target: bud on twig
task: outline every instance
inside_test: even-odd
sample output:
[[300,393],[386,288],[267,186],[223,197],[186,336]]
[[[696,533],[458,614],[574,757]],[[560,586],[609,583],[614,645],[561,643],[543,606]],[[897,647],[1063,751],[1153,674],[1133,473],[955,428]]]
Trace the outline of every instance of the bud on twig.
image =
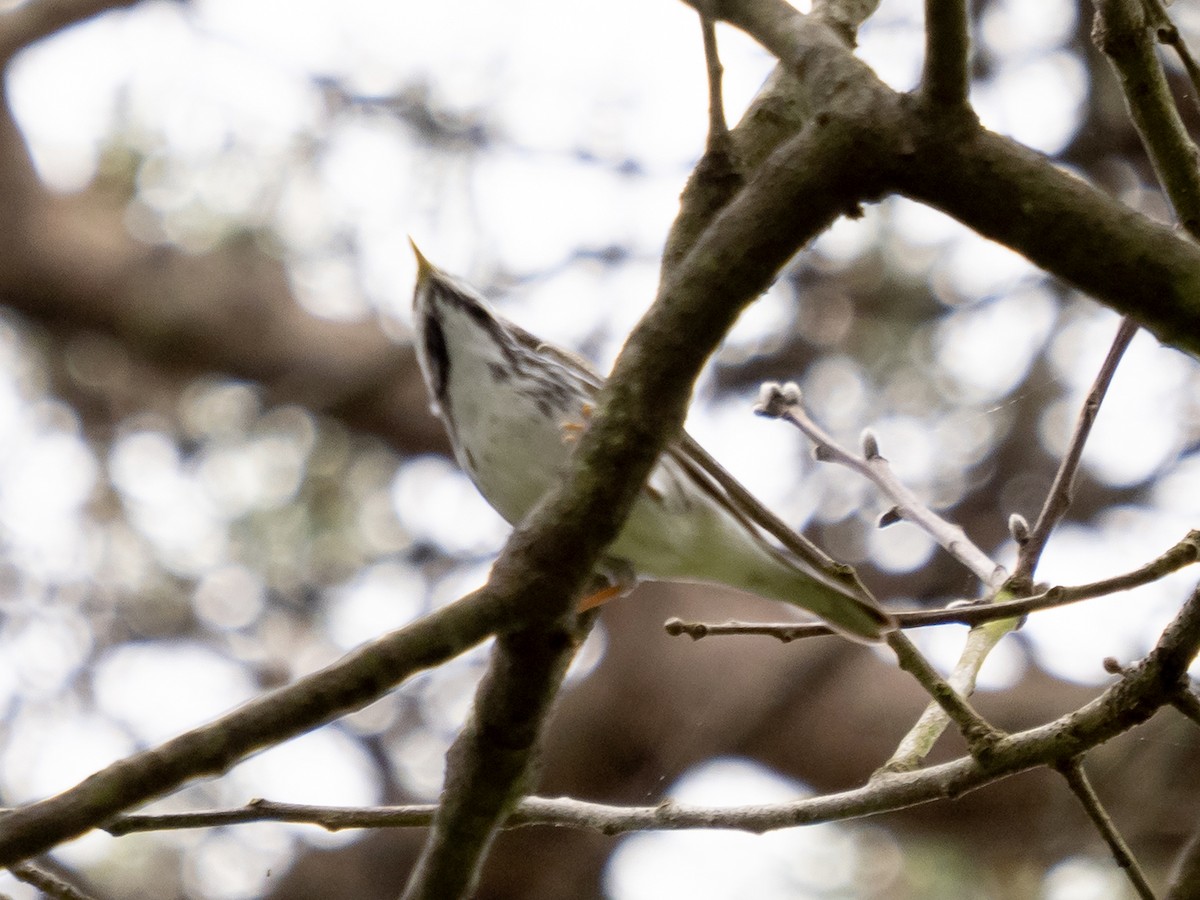
[[863,455],[866,459],[871,460],[879,458],[881,456],[879,444],[877,436],[870,430],[868,429],[863,431],[860,441]]
[[1018,545],[1023,545],[1028,541],[1030,534],[1029,524],[1025,518],[1019,514],[1015,513],[1010,516],[1008,524],[1009,530],[1011,535]]

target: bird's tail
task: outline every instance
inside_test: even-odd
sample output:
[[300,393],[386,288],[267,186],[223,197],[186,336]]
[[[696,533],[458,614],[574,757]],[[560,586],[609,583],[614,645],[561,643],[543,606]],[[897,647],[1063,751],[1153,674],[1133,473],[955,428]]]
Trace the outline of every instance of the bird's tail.
[[746,574],[747,580],[746,588],[760,595],[796,606],[813,613],[840,634],[856,641],[872,643],[882,641],[887,633],[897,628],[897,622],[856,579],[841,582],[832,575],[803,570],[782,553],[774,554],[773,565],[761,566]]

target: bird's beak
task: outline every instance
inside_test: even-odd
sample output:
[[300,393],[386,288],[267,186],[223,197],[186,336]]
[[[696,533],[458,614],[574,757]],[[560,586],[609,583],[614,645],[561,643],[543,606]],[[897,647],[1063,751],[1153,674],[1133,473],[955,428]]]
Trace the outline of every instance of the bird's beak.
[[409,239],[410,245],[415,255],[418,267],[418,281],[422,281],[434,275],[436,268],[428,261],[410,236]]

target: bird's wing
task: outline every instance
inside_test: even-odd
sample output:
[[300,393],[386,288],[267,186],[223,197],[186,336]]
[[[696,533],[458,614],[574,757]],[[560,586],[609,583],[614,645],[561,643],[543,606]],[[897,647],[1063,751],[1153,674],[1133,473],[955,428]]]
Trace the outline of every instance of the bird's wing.
[[[825,573],[853,592],[869,597],[869,592],[852,576],[853,585],[847,585],[847,571],[817,546],[788,526],[757,499],[687,433],[681,431],[679,438],[669,443],[662,456],[662,463],[653,469],[643,491],[657,503],[687,502],[688,489],[680,482],[691,480],[739,521],[773,553],[786,556],[785,552],[765,539],[763,532],[771,535],[806,567]],[[604,385],[604,379],[582,358],[561,348],[542,342],[528,332],[518,329],[518,338],[571,373],[594,399]]]
[[[823,574],[851,593],[875,602],[873,597],[849,567],[837,563],[815,544],[788,526],[756,498],[688,434],[683,432],[678,440],[669,445],[665,454],[686,471],[701,488],[714,497],[774,554],[793,557],[792,564]],[[765,539],[764,532],[777,540],[784,549],[777,547]]]

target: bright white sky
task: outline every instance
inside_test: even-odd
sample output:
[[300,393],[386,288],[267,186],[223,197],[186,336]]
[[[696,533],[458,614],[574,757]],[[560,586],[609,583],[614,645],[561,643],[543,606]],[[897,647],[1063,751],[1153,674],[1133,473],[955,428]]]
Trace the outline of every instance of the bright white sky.
[[[286,243],[297,293],[317,314],[338,318],[378,310],[405,320],[414,271],[405,238],[411,233],[440,265],[468,276],[493,272],[538,273],[503,300],[505,313],[548,339],[585,349],[607,366],[652,295],[659,251],[686,173],[702,147],[706,98],[695,15],[675,0],[381,2],[373,0],[198,0],[189,6],[156,1],[79,26],[24,54],[9,75],[12,101],[44,178],[64,191],[86,186],[114,132],[152,158],[139,175],[140,201],[156,215],[129,213],[134,233],[200,250],[219,238],[224,221],[271,225]],[[197,608],[214,627],[237,629],[262,611],[262,579],[227,559],[228,522],[293,490],[311,435],[302,417],[265,417],[250,444],[215,449],[198,467],[183,464],[172,436],[148,426],[131,432],[101,461],[82,443],[71,413],[38,393],[30,353],[0,321],[0,525],[15,560],[52,584],[86,581],[93,558],[78,518],[104,465],[128,498],[134,528],[180,574],[203,574]],[[815,245],[818,256],[836,263],[897,232],[896,256],[932,276],[951,307],[936,341],[948,389],[976,409],[954,419],[876,413],[879,390],[853,359],[832,356],[808,375],[805,392],[821,420],[847,441],[870,425],[900,474],[918,488],[946,469],[966,472],[1004,420],[1002,399],[1048,336],[1060,374],[1076,395],[1027,429],[1058,447],[1116,324],[1106,312],[1063,323],[1030,265],[928,210],[896,200],[836,226]],[[8,800],[55,791],[142,741],[158,740],[245,698],[253,690],[241,669],[200,646],[118,648],[105,658],[96,682],[97,703],[110,720],[46,706],[18,721],[0,769]],[[1075,27],[1075,5],[1065,0],[995,0],[983,20],[981,46],[1001,64],[973,96],[986,123],[1050,154],[1072,137],[1086,88],[1083,69],[1060,49]],[[1140,336],[1122,367],[1086,458],[1095,473],[1114,483],[1135,483],[1173,459],[1190,436],[1195,363]],[[796,467],[804,449],[794,435],[748,415],[748,403],[730,401],[695,414],[690,427],[717,456],[795,521],[878,503],[851,477],[823,472],[782,496],[774,473]],[[1115,510],[1098,529],[1066,530],[1052,543],[1040,576],[1075,583],[1132,568],[1170,547],[1200,514],[1200,467],[1190,458],[1164,480],[1159,509]],[[1038,616],[1024,631],[1043,665],[1066,677],[1098,681],[1102,656],[1131,657],[1151,641],[1187,587],[1184,576],[1128,597]],[[372,803],[373,787],[342,732],[328,728],[245,766],[184,800],[238,803],[253,795],[317,802]],[[464,552],[485,554],[500,546],[506,529],[444,460],[407,463],[386,490],[364,495],[364,510],[396,513],[406,531]],[[384,116],[329,121],[319,80],[370,96],[420,82],[451,113],[479,110],[504,147],[476,159],[470,150],[429,149]],[[329,645],[312,648],[311,665],[416,616],[411,570],[389,563],[363,570],[329,598]],[[38,619],[0,653],[0,698],[56,695],[88,650],[87,623],[67,612]],[[255,896],[270,862],[286,861],[296,830],[255,830],[255,839],[196,838],[194,890],[221,900]],[[861,54],[894,88],[911,88],[920,70],[920,0],[886,0],[861,37]],[[438,734],[423,734],[395,752],[413,790],[433,793],[443,746],[465,711],[475,671],[430,676],[410,689],[449,710]],[[698,838],[642,836],[618,853],[608,884],[613,898],[635,900],[673,868],[661,847]],[[735,120],[772,65],[749,39],[721,30],[728,110]],[[733,761],[709,767],[679,789],[700,803],[735,784],[779,792],[776,777]],[[724,352],[750,353],[788,316],[789,298],[777,288],[746,314]],[[901,571],[921,565],[933,551],[924,535],[901,525],[878,533],[869,551],[880,564]],[[249,422],[261,413],[234,388],[213,387],[188,401],[244,410]],[[571,258],[577,248],[629,247],[631,263],[614,270]],[[1019,653],[997,653],[988,684],[1001,687],[1019,672]],[[955,631],[920,636],[944,664],[959,650]],[[484,576],[482,565],[436,588],[448,600]],[[124,543],[131,586],[147,563],[131,535]],[[90,859],[109,852],[109,840],[94,836],[67,853]],[[702,878],[688,895],[700,899],[740,895]],[[758,897],[808,896],[784,878],[785,889],[755,885]],[[166,654],[179,681],[167,684],[155,676]],[[413,513],[418,508],[472,510],[438,519]],[[327,776],[328,796],[310,793],[316,767]],[[333,249],[338,234],[353,239],[355,259]],[[222,601],[232,590],[249,599],[235,608]],[[130,695],[129,685],[150,683],[155,693]],[[295,165],[303,147],[316,163]],[[902,371],[890,391],[908,390]]]

